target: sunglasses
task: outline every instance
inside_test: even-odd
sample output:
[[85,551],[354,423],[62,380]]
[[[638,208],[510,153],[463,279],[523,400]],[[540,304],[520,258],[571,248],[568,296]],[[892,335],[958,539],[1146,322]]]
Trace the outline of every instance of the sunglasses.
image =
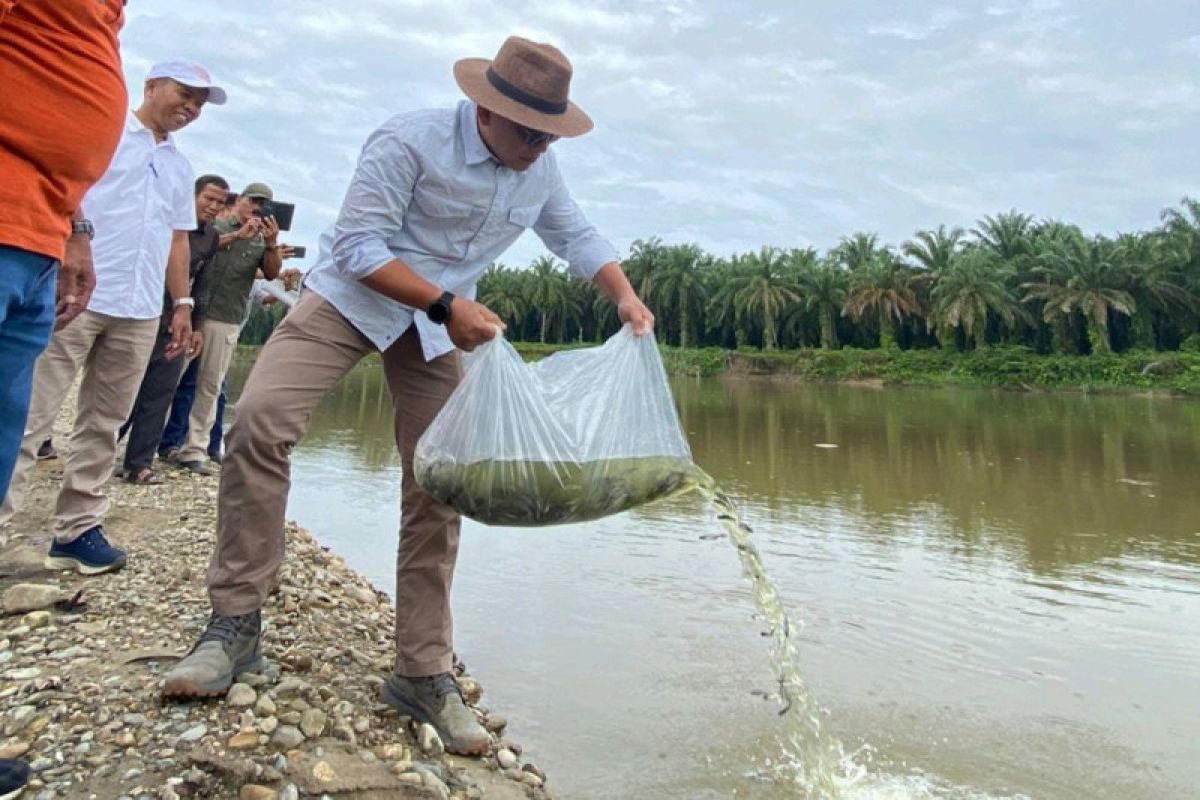
[[522,138],[524,145],[531,148],[538,147],[544,144],[551,144],[561,138],[557,135],[545,132],[523,126],[514,122],[513,124]]

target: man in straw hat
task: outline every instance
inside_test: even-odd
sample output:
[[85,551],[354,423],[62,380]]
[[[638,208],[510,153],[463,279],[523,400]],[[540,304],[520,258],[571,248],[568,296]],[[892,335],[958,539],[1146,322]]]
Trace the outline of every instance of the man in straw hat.
[[290,450],[305,433],[311,413],[323,395],[367,353],[380,352],[394,404],[396,439],[403,465],[401,535],[397,565],[396,666],[383,687],[383,699],[404,713],[434,726],[450,751],[462,754],[484,753],[489,737],[462,699],[452,674],[453,648],[449,597],[459,538],[459,515],[416,486],[412,468],[414,445],[460,380],[459,350],[471,350],[505,327],[498,315],[472,299],[479,276],[529,227],[578,277],[592,280],[617,306],[619,318],[645,334],[655,321],[622,272],[614,247],[598,234],[569,195],[549,147],[558,137],[583,135],[593,127],[587,115],[568,99],[572,65],[556,48],[512,36],[493,60],[467,59],[455,64],[455,79],[469,99],[453,109],[416,111],[392,118],[368,138],[335,226],[322,237],[321,253],[299,301],[263,349],[239,401],[221,475],[217,545],[206,576],[214,614],[197,644],[165,679],[166,696],[222,695],[238,673],[260,667],[261,610],[282,561]]

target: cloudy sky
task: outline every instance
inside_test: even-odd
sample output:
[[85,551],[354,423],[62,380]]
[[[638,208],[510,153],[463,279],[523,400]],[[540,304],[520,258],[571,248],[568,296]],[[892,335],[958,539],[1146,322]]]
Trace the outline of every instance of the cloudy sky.
[[[827,248],[852,231],[874,232],[895,245],[922,228],[962,224],[1010,208],[1078,223],[1088,231],[1115,232],[1153,227],[1162,208],[1200,193],[1200,4],[1193,0],[987,0],[975,2],[736,0],[525,0],[261,0],[255,1],[131,0],[121,43],[133,97],[152,61],[182,55],[202,61],[229,90],[229,105],[211,108],[178,138],[198,171],[217,171],[236,185],[265,179],[281,198],[299,204],[291,243],[315,245],[317,234],[334,220],[364,137],[397,111],[454,104],[460,96],[450,70],[460,56],[491,56],[509,33],[554,43],[576,64],[572,96],[597,122],[595,133],[554,145],[572,192],[599,228],[623,251],[637,237],[695,242],[720,255],[769,245]],[[544,251],[529,234],[504,259],[518,266]]]

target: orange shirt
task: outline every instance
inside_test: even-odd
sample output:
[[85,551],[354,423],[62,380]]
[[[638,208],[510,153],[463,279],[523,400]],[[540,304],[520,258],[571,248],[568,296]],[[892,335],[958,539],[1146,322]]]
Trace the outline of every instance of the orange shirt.
[[0,243],[62,260],[71,217],[86,191],[106,170],[121,136],[128,102],[120,63],[118,33],[124,21],[123,0],[0,0]]

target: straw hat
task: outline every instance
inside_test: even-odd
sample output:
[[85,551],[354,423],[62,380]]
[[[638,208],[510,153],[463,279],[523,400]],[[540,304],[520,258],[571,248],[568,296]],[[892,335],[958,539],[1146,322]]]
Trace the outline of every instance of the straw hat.
[[465,94],[480,106],[526,127],[564,137],[579,136],[591,130],[594,124],[586,113],[568,99],[572,68],[568,59],[555,47],[514,36],[504,42],[494,60],[471,58],[459,60],[454,67],[455,79]]

